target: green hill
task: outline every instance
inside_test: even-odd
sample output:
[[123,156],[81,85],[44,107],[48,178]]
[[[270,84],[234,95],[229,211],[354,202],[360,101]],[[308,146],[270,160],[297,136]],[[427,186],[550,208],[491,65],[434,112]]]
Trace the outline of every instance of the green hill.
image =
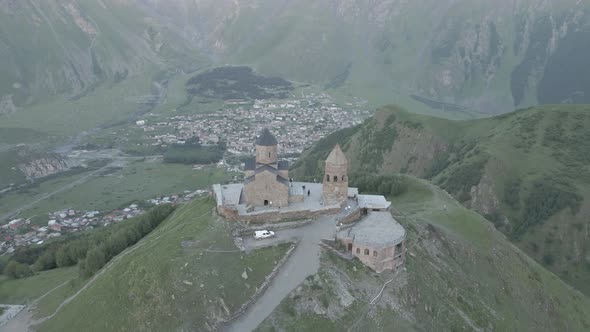
[[[42,324],[35,326],[37,331],[136,331],[211,330],[236,313],[242,304],[248,301],[289,248],[289,244],[244,253],[237,250],[231,235],[231,225],[219,220],[213,213],[214,202],[206,199],[193,202],[183,207],[135,246],[122,253],[98,273],[96,279],[91,281],[78,293],[76,288],[52,293],[40,301],[35,319]],[[46,321],[42,317],[53,312]],[[76,294],[73,298],[64,302],[66,298]],[[59,308],[61,302],[66,303]]]
[[404,195],[393,198],[394,216],[407,230],[408,251],[405,268],[395,273],[374,274],[357,260],[347,261],[329,252],[324,252],[319,273],[307,279],[303,285],[289,295],[256,331],[455,331],[584,331],[590,329],[590,300],[535,262],[514,246],[484,218],[464,207],[442,190],[422,180],[407,177],[408,189]]
[[355,173],[375,172],[381,174],[406,173],[429,179],[450,193],[462,203],[487,217],[520,248],[580,290],[590,294],[590,262],[587,257],[590,252],[587,232],[590,210],[590,106],[549,105],[518,111],[493,118],[465,121],[453,121],[408,113],[396,107],[385,107],[362,125],[341,131],[321,141],[296,164],[292,174],[302,177],[317,177],[322,171],[321,162],[335,142],[341,143],[350,161],[353,182]]

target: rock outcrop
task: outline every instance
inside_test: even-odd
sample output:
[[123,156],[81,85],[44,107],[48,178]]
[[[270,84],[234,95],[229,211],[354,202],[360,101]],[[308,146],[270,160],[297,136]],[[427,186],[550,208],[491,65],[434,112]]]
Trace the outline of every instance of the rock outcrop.
[[52,155],[44,157],[35,159],[30,161],[19,164],[18,167],[28,180],[32,180],[55,174],[68,170],[71,166],[69,162],[65,159],[59,156]]

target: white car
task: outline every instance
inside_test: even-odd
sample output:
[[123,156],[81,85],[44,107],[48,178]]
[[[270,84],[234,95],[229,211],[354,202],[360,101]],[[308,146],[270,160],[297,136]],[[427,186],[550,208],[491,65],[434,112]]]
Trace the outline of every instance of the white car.
[[262,230],[260,231],[255,231],[254,234],[254,238],[257,240],[265,239],[267,238],[274,237],[275,235],[274,231]]

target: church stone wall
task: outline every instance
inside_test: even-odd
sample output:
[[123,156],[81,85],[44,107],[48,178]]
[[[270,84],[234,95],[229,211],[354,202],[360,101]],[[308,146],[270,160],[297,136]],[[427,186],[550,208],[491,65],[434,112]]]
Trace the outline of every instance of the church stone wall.
[[257,145],[256,148],[256,163],[265,164],[276,164],[278,161],[278,149],[276,145],[272,146],[265,146]]
[[278,173],[280,176],[286,179],[289,179],[288,170],[279,170]]
[[268,171],[264,171],[255,175],[255,180],[245,184],[244,187],[244,191],[247,205],[264,206],[265,200],[269,202],[269,206],[276,207],[283,207],[288,206],[288,185],[278,182],[275,174]]
[[340,212],[340,208],[329,208],[311,211],[309,210],[283,211],[274,210],[267,212],[263,212],[255,214],[243,215],[239,215],[237,211],[233,212],[228,209],[218,209],[218,212],[225,218],[231,221],[242,221],[250,223],[262,223],[283,222],[293,220],[309,219],[326,215],[338,214]]

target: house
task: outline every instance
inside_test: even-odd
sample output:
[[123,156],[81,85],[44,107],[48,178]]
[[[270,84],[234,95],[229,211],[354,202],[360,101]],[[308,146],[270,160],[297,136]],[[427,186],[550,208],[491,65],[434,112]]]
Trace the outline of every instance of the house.
[[387,201],[384,196],[380,195],[368,195],[362,194],[355,197],[357,198],[358,206],[361,210],[364,215],[368,214],[368,212],[373,211],[379,211],[383,212],[388,211],[391,205],[391,202]]
[[405,228],[395,220],[389,212],[376,211],[370,213],[364,218],[351,227],[339,231],[336,235],[336,241],[340,242],[348,253],[357,258],[367,266],[379,273],[388,270],[395,270],[403,264],[405,260]]

